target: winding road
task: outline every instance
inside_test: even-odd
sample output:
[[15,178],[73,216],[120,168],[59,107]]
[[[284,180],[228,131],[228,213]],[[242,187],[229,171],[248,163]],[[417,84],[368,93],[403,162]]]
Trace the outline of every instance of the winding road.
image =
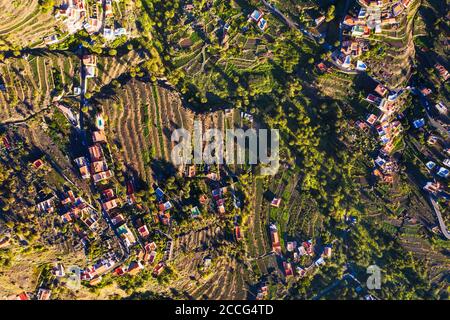
[[442,215],[439,209],[439,206],[431,195],[429,195],[429,199],[432,205],[437,216],[441,231],[446,239],[450,240],[450,234],[442,217]]

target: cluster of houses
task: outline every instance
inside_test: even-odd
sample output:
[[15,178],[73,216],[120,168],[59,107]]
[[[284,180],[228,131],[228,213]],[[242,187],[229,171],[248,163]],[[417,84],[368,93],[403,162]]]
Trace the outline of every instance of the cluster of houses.
[[[86,0],[64,0],[63,2],[56,11],[55,18],[63,22],[67,28],[69,35],[83,29],[89,34],[99,34],[103,28],[103,37],[108,40],[112,40],[123,35],[127,35],[127,30],[124,28],[114,28],[114,22],[108,24],[111,26],[107,26],[104,22],[114,18],[114,14],[112,0],[97,0],[88,10]],[[52,35],[43,39],[47,45],[50,45],[59,42],[57,35]],[[99,12],[99,6],[103,9],[102,13]]]
[[95,231],[99,228],[99,218],[97,213],[94,208],[84,201],[82,197],[75,197],[72,190],[68,190],[67,192],[62,192],[59,197],[61,205],[59,210],[63,222],[68,223],[80,219],[90,230]]
[[263,31],[268,27],[268,23],[266,19],[264,17],[263,19],[264,13],[262,10],[258,9],[256,10],[254,10],[249,16],[249,22],[254,22],[261,31]]
[[398,114],[401,106],[401,97],[405,91],[402,90],[391,92],[383,85],[378,83],[373,92],[368,94],[365,100],[381,111],[381,114],[368,114],[364,122],[359,120],[355,123],[358,128],[365,132],[374,131],[376,134],[382,146],[379,152],[379,156],[375,160],[376,166],[373,171],[374,176],[384,182],[391,183],[394,181],[394,174],[398,171],[398,167],[395,162],[390,156],[394,150],[399,135],[403,130]]
[[[300,258],[304,256],[314,257],[316,252],[314,243],[312,239],[307,241],[302,242],[302,244],[298,246],[296,241],[287,242],[285,255],[283,255],[280,239],[276,225],[272,224],[269,227],[272,245],[272,251],[283,259],[283,263],[284,273],[286,277],[298,276],[300,278],[305,276],[315,268],[325,264],[325,259],[331,258],[332,253],[332,249],[331,245],[325,246],[321,254],[312,264],[307,267],[300,266]],[[262,297],[265,294],[261,289]]]
[[[199,202],[202,207],[210,208],[212,210],[218,213],[220,217],[224,217],[226,214],[226,197],[229,193],[232,199],[233,205],[235,209],[239,209],[242,207],[242,203],[233,186],[225,185],[221,184],[220,167],[218,173],[210,171],[210,167],[206,165],[204,172],[210,184],[211,190],[212,201],[204,194],[199,195]],[[236,241],[240,241],[243,237],[242,231],[240,225],[240,215],[236,214],[234,218],[234,233]],[[196,165],[189,165],[185,170],[185,177],[191,178],[196,176]],[[191,218],[198,218],[201,212],[197,205],[191,209]]]
[[385,154],[384,153],[380,153],[380,154],[375,160],[376,167],[373,171],[374,176],[378,178],[382,181],[388,183],[393,183],[396,176],[395,174],[399,171],[399,167],[396,161],[395,161]]
[[26,301],[29,300],[50,300],[51,296],[51,290],[43,287],[40,287],[34,295],[34,293],[22,292],[21,294],[17,295],[16,300]]
[[42,201],[38,201],[36,205],[39,212],[43,214],[48,214],[57,212],[63,223],[69,223],[73,221],[80,220],[90,229],[94,231],[98,229],[99,225],[98,220],[98,215],[94,208],[86,202],[85,202],[83,198],[75,195],[73,191],[69,189],[69,190],[59,192],[48,197]]
[[81,276],[80,281],[89,281],[90,285],[95,285],[101,282],[102,276],[112,270],[116,264],[117,264],[118,260],[115,254],[109,251],[102,259],[100,259],[94,264],[87,267],[81,271],[80,276]]
[[450,162],[450,158],[446,158],[443,162],[443,166],[439,166],[433,161],[428,161],[426,164],[427,169],[432,173],[436,173],[439,177],[443,178],[447,178],[449,175]]
[[108,165],[104,156],[102,145],[107,142],[105,133],[104,129],[105,121],[100,113],[96,118],[96,126],[97,130],[92,132],[92,137],[93,145],[88,148],[90,161],[84,156],[73,159],[77,166],[80,174],[83,179],[88,179],[92,178],[93,182],[97,184],[102,181],[105,181],[113,177],[113,173],[108,167]]
[[86,4],[85,0],[65,0],[56,12],[55,17],[58,20],[62,20],[66,26],[70,34],[75,33],[83,28],[84,23],[86,15]]
[[[150,240],[150,233],[146,225],[139,219],[136,226],[140,237],[143,243],[143,248],[138,253],[136,258],[128,264],[117,267],[114,271],[115,275],[122,276],[126,274],[135,275],[148,266],[152,266],[156,262],[157,252],[157,246],[155,242]],[[154,277],[158,277],[164,271],[166,267],[166,263],[165,261],[169,260],[172,253],[172,242],[170,238],[167,243],[167,247],[161,260],[153,267],[152,274]]]
[[171,221],[171,215],[170,213],[173,208],[173,205],[167,197],[164,192],[160,187],[156,186],[155,187],[155,193],[158,204],[158,207],[159,211],[157,215],[157,220],[159,219],[160,222],[164,225],[170,225]]
[[[445,179],[450,176],[450,158],[447,158],[450,154],[450,149],[443,148],[443,153],[446,158],[442,162],[441,166],[438,165],[435,160],[433,161],[428,161],[425,165],[428,171],[432,174],[440,178]],[[440,183],[435,181],[436,182],[427,182],[423,188],[427,191],[435,195],[437,195],[444,191],[444,185]],[[413,121],[413,126],[415,129],[424,130],[422,129],[425,125],[425,118],[421,118]],[[427,139],[427,144],[432,146],[437,144],[440,139],[436,136],[431,134]]]
[[367,39],[373,34],[381,34],[383,30],[395,29],[399,24],[399,15],[411,4],[411,0],[405,0],[394,3],[390,1],[382,1],[360,0],[359,3],[361,7],[357,15],[347,14],[342,23],[343,35],[343,39],[340,50],[333,52],[332,59],[341,69],[350,70],[367,71],[367,64],[357,58],[369,49],[369,43]]
[[378,83],[373,93],[369,93],[365,100],[377,108],[381,111],[381,115],[369,114],[364,122],[362,121],[357,121],[356,124],[360,129],[367,132],[372,128],[375,130],[383,147],[382,147],[381,152],[386,155],[389,155],[393,150],[395,146],[396,138],[403,130],[402,126],[395,116],[398,112],[401,106],[400,97],[403,93],[403,91],[391,92],[384,86]]

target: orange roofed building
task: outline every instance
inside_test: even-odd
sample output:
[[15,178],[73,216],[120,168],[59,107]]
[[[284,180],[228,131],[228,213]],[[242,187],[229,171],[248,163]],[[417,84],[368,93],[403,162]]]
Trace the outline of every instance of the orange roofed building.
[[272,250],[277,254],[281,254],[281,246],[279,237],[277,229],[275,225],[271,225],[270,228],[271,237],[272,243]]

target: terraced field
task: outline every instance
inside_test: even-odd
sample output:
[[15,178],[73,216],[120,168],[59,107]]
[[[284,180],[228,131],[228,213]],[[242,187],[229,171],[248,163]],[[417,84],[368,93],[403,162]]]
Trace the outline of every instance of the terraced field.
[[183,108],[177,95],[164,88],[148,83],[136,80],[132,80],[123,87],[115,99],[99,101],[109,119],[110,124],[108,128],[110,136],[116,137],[115,144],[119,147],[118,158],[126,167],[130,167],[138,173],[142,180],[148,183],[153,181],[151,166],[152,160],[157,159],[170,161],[171,144],[170,140],[172,131],[177,128],[185,128],[191,131],[193,126],[192,122],[193,116],[187,109]]
[[347,97],[352,95],[356,92],[353,87],[353,76],[336,73],[329,73],[318,77],[317,85],[321,93],[325,96],[338,99]]
[[77,82],[76,78],[79,68],[79,60],[76,56],[69,54],[46,54],[27,59],[22,58],[16,59],[10,59],[5,63],[0,66],[0,72],[6,85],[6,91],[0,91],[0,104],[1,110],[0,117],[0,121],[19,121],[28,117],[48,107],[52,99],[57,93],[53,91],[56,85],[55,77],[58,76],[61,80],[61,86],[67,90],[67,95],[71,92],[73,85]]
[[369,66],[370,66],[374,75],[382,81],[384,81],[392,88],[397,88],[402,86],[410,77],[413,63],[412,62],[415,54],[415,50],[413,42],[413,33],[415,18],[421,2],[416,0],[412,2],[407,10],[407,15],[403,16],[399,21],[400,27],[395,29],[388,29],[384,30],[382,35],[376,37],[376,40],[386,43],[386,53],[382,60],[374,63],[369,62]]
[[[247,272],[244,265],[228,255],[221,255],[214,250],[222,244],[229,245],[226,241],[223,231],[218,227],[212,225],[189,233],[176,238],[174,246],[174,259],[173,264],[180,274],[180,280],[173,287],[181,294],[186,297],[197,299],[243,299],[247,298],[248,283]],[[202,274],[198,267],[203,265],[204,258],[209,255],[213,257],[213,265]]]
[[114,79],[118,78],[123,74],[129,71],[130,67],[138,64],[144,59],[134,50],[119,58],[115,57],[98,57],[98,77],[90,81],[90,84],[88,89],[92,91],[110,83]]
[[264,192],[263,187],[263,183],[262,179],[256,179],[254,187],[254,193],[252,193],[256,195],[254,202],[254,211],[250,217],[249,220],[248,230],[247,234],[249,235],[249,242],[247,247],[250,257],[256,258],[265,254],[271,251],[271,244],[269,243],[267,238],[268,226],[267,222],[268,217],[263,207],[263,194]]
[[13,47],[24,47],[35,48],[44,46],[43,37],[56,33],[56,29],[62,27],[53,16],[51,11],[46,13],[41,10],[37,0],[16,0],[10,1],[4,0],[0,0],[0,21],[3,21],[0,25],[0,51],[2,46]]

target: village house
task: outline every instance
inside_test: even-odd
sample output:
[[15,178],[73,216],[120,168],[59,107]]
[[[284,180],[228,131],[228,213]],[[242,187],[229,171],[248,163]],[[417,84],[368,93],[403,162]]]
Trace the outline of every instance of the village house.
[[187,171],[186,176],[190,178],[195,177],[196,173],[196,169],[195,165],[189,165]]
[[443,115],[447,115],[448,111],[448,108],[441,102],[439,102],[439,103],[435,105],[435,107],[439,113]]
[[38,209],[43,213],[53,213],[55,208],[54,209],[53,197],[51,198],[38,203],[37,206]]
[[100,160],[91,163],[91,172],[93,175],[97,173],[103,172],[108,170],[108,166],[105,160]]
[[139,273],[145,267],[138,261],[132,261],[128,267],[127,273],[133,276]]
[[276,198],[275,196],[271,202],[271,206],[278,208],[280,206],[281,202],[281,198]]
[[95,124],[97,129],[100,130],[104,130],[105,128],[105,121],[103,116],[104,115],[100,113],[96,115],[96,117]]
[[367,119],[366,122],[371,125],[373,126],[377,121],[378,120],[378,116],[377,116],[374,114],[370,114]]
[[281,246],[277,228],[274,224],[271,224],[270,226],[270,230],[272,245],[272,250],[277,254],[281,254]]
[[324,73],[328,71],[328,69],[326,65],[322,62],[321,61],[318,65],[317,63],[317,68],[322,72]]
[[150,234],[148,229],[146,225],[144,225],[140,227],[139,226],[138,231],[141,237],[145,239],[146,238],[150,235],[148,234]]
[[441,166],[437,173],[437,175],[443,178],[447,178],[448,177],[450,173],[449,169],[442,167]]
[[97,183],[101,181],[106,180],[112,177],[113,176],[113,172],[109,170],[95,174],[92,176],[94,183]]
[[397,17],[398,16],[403,12],[405,8],[401,3],[402,2],[399,2],[395,4],[392,7],[392,13],[393,17]]
[[432,161],[430,161],[426,163],[425,166],[430,170],[432,170],[436,165],[436,163]]
[[136,239],[131,231],[126,224],[124,224],[122,225],[116,229],[118,234],[120,237],[124,242],[127,247],[129,247],[135,244],[136,243]]
[[256,298],[256,300],[262,300],[266,298],[268,294],[268,287],[269,286],[265,285],[263,286],[259,289],[258,290]]
[[191,217],[194,218],[198,218],[200,215],[200,211],[198,207],[196,206],[192,208],[191,209]]
[[98,224],[99,226],[97,214],[90,208],[85,210],[86,214],[83,214],[81,221],[90,229],[94,231],[97,230]]
[[431,193],[435,194],[441,191],[442,191],[442,185],[438,182],[427,182],[427,184],[422,188],[425,190]]
[[325,260],[321,257],[315,261],[314,264],[316,267],[320,267],[320,266],[325,264]]
[[287,246],[286,248],[288,252],[294,252],[297,248],[297,242],[295,241],[291,241],[293,242],[289,242],[288,241]]
[[96,33],[98,33],[100,30],[102,25],[100,20],[96,18],[92,17],[89,17],[83,26],[86,31],[89,35]]
[[161,275],[165,268],[165,263],[161,261],[162,262],[159,262],[155,268],[154,268],[152,273],[154,277],[156,277],[160,275]]
[[92,134],[92,139],[94,143],[106,143],[106,136],[104,131],[102,130],[98,130],[100,131],[94,131]]
[[50,300],[51,295],[51,291],[48,289],[43,288],[39,288],[38,290],[37,297],[38,300]]
[[95,144],[88,149],[92,163],[93,162],[102,160],[103,156],[103,152],[101,146],[97,144]]
[[363,61],[359,60],[358,59],[356,66],[356,70],[364,72],[362,71],[366,71],[368,67],[367,66]]
[[75,198],[74,194],[72,190],[69,190],[66,192],[61,193],[61,195],[60,200],[62,205],[67,205],[75,202]]
[[184,5],[183,9],[185,12],[190,13],[195,9],[195,6],[192,4],[188,4]]
[[24,292],[23,292],[17,296],[17,300],[25,301],[30,300],[30,297],[28,293]]
[[364,122],[362,122],[358,120],[358,121],[355,122],[355,126],[365,132],[368,132],[369,130],[369,126]]
[[331,246],[326,246],[324,249],[323,255],[322,256],[326,258],[331,258],[332,253],[332,249]]
[[258,28],[262,31],[264,31],[268,26],[267,19],[266,21],[263,17],[264,13],[260,10],[254,10],[250,16],[249,18],[250,22],[252,20],[257,24]]
[[58,43],[59,40],[57,35],[55,34],[50,36],[44,37],[44,42],[46,45],[50,45]]
[[283,266],[286,278],[287,277],[289,277],[294,275],[292,265],[290,262],[283,262]]
[[121,214],[116,212],[115,214],[111,214],[110,216],[112,224],[116,227],[117,227],[124,224],[126,222],[124,216]]
[[60,263],[56,263],[56,264],[52,270],[53,274],[57,277],[64,277],[65,275],[65,271],[64,266]]
[[113,17],[114,13],[113,15],[112,1],[110,0],[105,0],[104,3],[104,13],[106,17]]
[[145,246],[146,253],[147,252],[156,251],[157,247],[156,243],[154,242],[150,242],[152,243],[147,243]]
[[63,20],[70,34],[72,34],[76,32],[82,28],[85,20],[86,12],[85,0],[64,0],[62,4],[55,14],[55,18],[58,20]]
[[120,203],[118,199],[114,199],[107,201],[103,203],[102,204],[102,208],[107,212],[108,212],[118,207]]
[[312,239],[302,243],[302,244],[298,249],[300,257],[301,256],[307,255],[312,256],[314,253],[314,246],[312,240]]
[[42,159],[39,159],[35,160],[32,164],[33,168],[37,170],[44,168],[45,164],[45,163]]
[[373,90],[377,93],[382,97],[383,97],[388,93],[388,89],[384,86],[382,84],[378,84],[376,88]]
[[170,201],[166,201],[168,202],[162,203],[160,204],[159,207],[160,212],[164,212],[171,209],[173,207]]
[[79,157],[74,160],[77,166],[78,166],[78,170],[80,171],[80,174],[83,179],[88,179],[91,177],[91,173],[89,171],[88,163],[85,157]]
[[152,264],[156,261],[155,260],[157,253],[156,251],[151,251],[150,253],[146,253],[144,256],[144,263],[148,264]]
[[380,180],[386,183],[393,183],[394,180],[392,175],[390,174],[383,174],[380,169],[375,169],[373,172],[374,176],[378,177]]
[[427,143],[430,145],[435,145],[438,141],[438,137],[437,137],[433,135],[432,135],[427,139]]

